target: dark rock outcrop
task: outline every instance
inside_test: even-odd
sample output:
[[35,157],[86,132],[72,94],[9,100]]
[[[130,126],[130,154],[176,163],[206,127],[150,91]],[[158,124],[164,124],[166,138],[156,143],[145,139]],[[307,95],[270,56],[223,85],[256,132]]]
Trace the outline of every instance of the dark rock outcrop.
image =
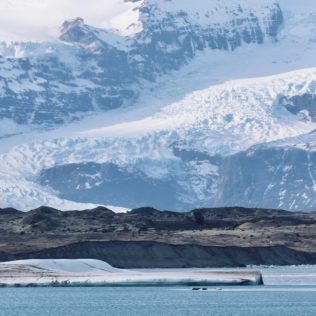
[[185,213],[163,212],[150,208],[136,209],[125,214],[116,214],[102,207],[91,210],[63,212],[43,207],[28,213],[0,210],[0,231],[1,235],[0,254],[0,261],[35,258],[40,259],[61,259],[92,258],[106,261],[117,267],[128,268],[162,268],[201,267],[233,267],[249,265],[277,265],[316,264],[316,213],[294,213],[276,210],[233,208],[211,209],[200,209]]
[[[8,259],[30,259],[34,258],[43,259],[87,259],[92,258],[105,261],[118,268],[190,268],[194,267],[198,268],[239,267],[244,267],[248,265],[287,265],[316,264],[316,253],[307,253],[291,249],[283,246],[265,247],[251,247],[247,248],[239,247],[210,247],[195,245],[176,245],[153,242],[129,242],[112,241],[108,242],[87,242],[72,244],[56,248],[45,249],[39,252],[19,254],[14,256],[8,254]],[[0,259],[6,260],[5,256],[0,254]]]

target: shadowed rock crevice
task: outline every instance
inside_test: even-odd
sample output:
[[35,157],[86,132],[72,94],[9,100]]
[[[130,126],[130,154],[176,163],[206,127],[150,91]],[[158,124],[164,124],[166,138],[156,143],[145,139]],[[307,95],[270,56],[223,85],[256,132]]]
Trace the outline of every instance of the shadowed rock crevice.
[[87,259],[91,258],[105,261],[118,268],[190,268],[194,267],[198,268],[237,267],[243,267],[249,265],[287,265],[316,264],[316,253],[307,253],[287,248],[283,246],[267,247],[253,247],[249,248],[235,247],[208,247],[196,245],[176,245],[153,242],[84,242],[51,249],[45,249],[39,252],[14,255],[10,255],[0,254],[0,259],[5,260],[30,259],[34,258],[43,259]]

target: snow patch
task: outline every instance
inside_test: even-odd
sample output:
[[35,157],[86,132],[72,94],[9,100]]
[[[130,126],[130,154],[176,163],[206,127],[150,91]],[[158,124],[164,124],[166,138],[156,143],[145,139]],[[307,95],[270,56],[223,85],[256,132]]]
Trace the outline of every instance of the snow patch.
[[21,265],[39,267],[37,268],[62,272],[82,273],[113,272],[124,272],[124,270],[115,268],[109,264],[103,261],[91,259],[76,259],[78,260],[70,259],[60,259],[56,260],[48,259],[31,259],[29,260],[22,260],[7,262],[4,264],[9,265]]

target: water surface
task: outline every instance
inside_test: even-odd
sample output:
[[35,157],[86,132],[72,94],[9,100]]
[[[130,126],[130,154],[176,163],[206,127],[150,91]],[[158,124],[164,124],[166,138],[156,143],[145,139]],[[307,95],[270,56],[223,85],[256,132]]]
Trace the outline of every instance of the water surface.
[[29,316],[70,316],[74,315],[91,316],[126,316],[183,316],[187,315],[238,316],[316,316],[316,266],[302,266],[304,267],[262,268],[264,279],[267,285],[263,286],[225,287],[220,290],[214,287],[209,287],[207,291],[194,291],[190,288],[182,287],[114,288],[104,288],[100,287],[88,288],[0,288],[0,316],[14,316],[18,315]]
[[6,288],[0,289],[0,315],[6,316],[17,315],[31,316],[38,315],[42,316],[83,315],[88,316],[111,315],[151,316],[160,315],[172,316],[193,315],[227,315],[241,316],[248,315],[257,316],[281,315],[292,316],[305,315],[303,316],[316,316],[316,287],[303,286],[299,287],[288,286],[284,287],[267,286],[265,287],[245,287],[223,288],[222,292],[211,288],[207,291],[193,291],[189,288],[84,288]]

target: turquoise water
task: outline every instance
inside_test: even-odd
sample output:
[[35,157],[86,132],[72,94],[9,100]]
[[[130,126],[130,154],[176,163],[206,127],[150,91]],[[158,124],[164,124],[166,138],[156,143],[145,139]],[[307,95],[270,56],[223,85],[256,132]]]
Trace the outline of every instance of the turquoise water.
[[241,315],[258,316],[284,316],[316,316],[316,287],[306,286],[286,286],[280,287],[270,286],[262,287],[242,287],[224,288],[223,292],[211,288],[207,291],[194,291],[190,288],[86,288],[0,288],[0,316],[18,315],[29,316],[65,316],[79,315],[90,316],[109,316],[114,315],[145,316],[181,316],[188,315],[237,316]]

